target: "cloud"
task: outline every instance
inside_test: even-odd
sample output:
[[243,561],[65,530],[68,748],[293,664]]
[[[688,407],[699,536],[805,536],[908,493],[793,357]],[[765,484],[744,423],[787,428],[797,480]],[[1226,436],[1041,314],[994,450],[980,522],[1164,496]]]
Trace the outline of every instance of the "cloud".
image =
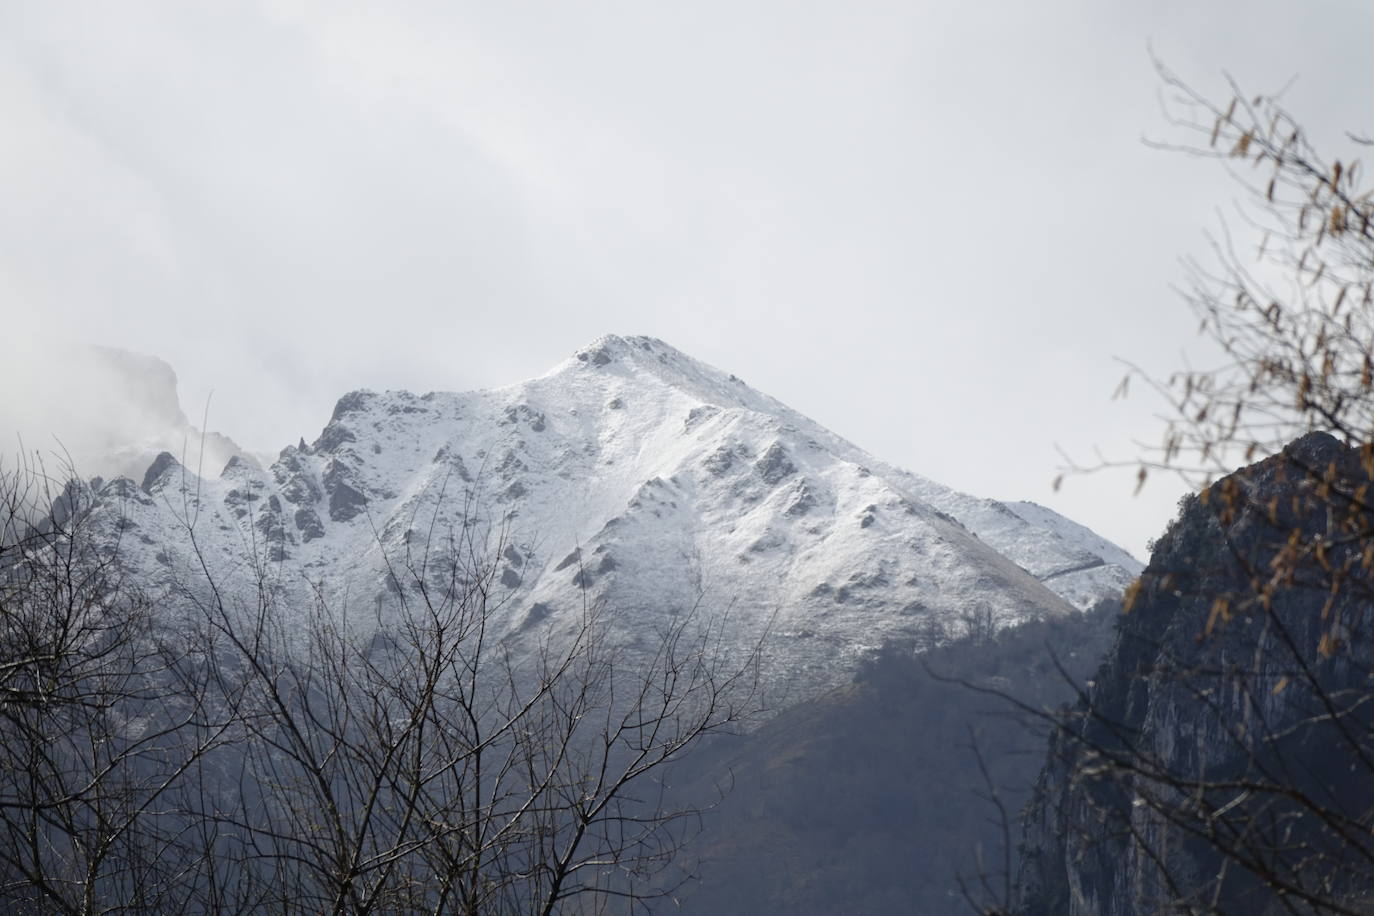
[[1074,0],[987,3],[725,4],[412,3],[380,5],[294,0],[233,4],[142,2],[94,5],[75,18],[53,3],[19,1],[0,36],[0,185],[0,308],[10,344],[74,364],[69,342],[100,342],[164,357],[179,371],[182,401],[198,410],[214,390],[210,424],[265,452],[316,434],[339,395],[356,388],[467,389],[530,378],[603,332],[650,333],[748,380],[886,458],[968,491],[1045,502],[1138,549],[1173,512],[1173,498],[1130,500],[1131,481],[1051,493],[1057,442],[1080,456],[1099,443],[1119,456],[1158,434],[1151,404],[1106,405],[1119,375],[1115,354],[1168,373],[1196,324],[1169,291],[1179,255],[1202,250],[1201,228],[1232,193],[1223,175],[1141,146],[1141,134],[1162,134],[1146,40],[1174,67],[1212,92],[1224,67],[1259,91],[1303,73],[1289,101],[1321,137],[1361,127],[1364,42],[1374,7],[1244,2],[1113,5]]
[[179,401],[176,375],[166,361],[109,347],[29,347],[0,363],[0,385],[8,394],[0,410],[0,428],[11,432],[13,439],[5,444],[6,458],[39,461],[53,475],[62,477],[69,468],[82,478],[124,476],[138,480],[159,452],[170,451],[190,469],[215,476],[235,454],[255,461],[229,438],[214,432],[202,433],[186,416]]

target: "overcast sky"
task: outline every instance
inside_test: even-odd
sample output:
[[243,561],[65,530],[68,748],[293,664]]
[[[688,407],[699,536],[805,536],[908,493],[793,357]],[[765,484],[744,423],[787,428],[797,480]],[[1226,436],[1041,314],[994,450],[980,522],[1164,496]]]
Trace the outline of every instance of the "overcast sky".
[[355,388],[463,389],[504,385],[538,374],[602,333],[647,333],[739,376],[888,460],[971,493],[1047,503],[1138,552],[1172,514],[1179,486],[1157,481],[1133,499],[1130,474],[1071,480],[1055,495],[1056,444],[1088,460],[1095,445],[1120,458],[1160,432],[1145,401],[1111,402],[1124,357],[1164,374],[1197,348],[1194,320],[1174,293],[1180,255],[1205,251],[1202,232],[1234,193],[1212,165],[1146,149],[1141,136],[1169,139],[1148,48],[1201,90],[1219,95],[1225,69],[1251,91],[1273,92],[1297,75],[1285,102],[1322,139],[1374,127],[1368,106],[1374,2],[1343,2],[800,2],[435,2],[352,4],[338,1],[78,3],[0,0],[0,298],[6,342],[33,382],[4,390],[0,420],[40,405],[59,427],[65,411],[45,406],[41,372],[74,372],[77,343],[109,344],[161,356],[176,368],[187,413],[198,417],[212,389],[211,426],[262,452],[317,435],[339,394]]

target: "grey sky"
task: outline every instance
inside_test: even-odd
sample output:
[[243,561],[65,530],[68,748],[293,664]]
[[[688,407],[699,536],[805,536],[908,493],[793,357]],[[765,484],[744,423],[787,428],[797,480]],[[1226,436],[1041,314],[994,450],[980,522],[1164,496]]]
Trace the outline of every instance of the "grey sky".
[[[0,1],[0,187],[0,309],[26,375],[70,371],[73,342],[98,342],[160,355],[178,370],[186,413],[198,416],[212,388],[211,425],[265,452],[317,434],[338,395],[352,388],[460,389],[501,385],[537,374],[601,333],[649,333],[739,376],[889,460],[971,493],[1046,502],[1137,552],[1172,513],[1178,486],[1155,483],[1133,500],[1127,476],[1075,479],[1054,495],[1055,443],[1086,458],[1094,445],[1127,458],[1132,438],[1158,438],[1145,401],[1109,402],[1122,356],[1166,372],[1194,345],[1194,321],[1169,287],[1180,278],[1177,256],[1203,250],[1202,230],[1233,194],[1214,167],[1143,148],[1142,134],[1167,138],[1146,45],[1201,89],[1217,92],[1223,67],[1254,91],[1273,91],[1297,75],[1286,102],[1321,138],[1371,126],[1366,97],[1374,5],[1366,2],[843,2],[544,3],[136,2],[97,4]],[[35,383],[4,392],[6,426],[63,420]]]

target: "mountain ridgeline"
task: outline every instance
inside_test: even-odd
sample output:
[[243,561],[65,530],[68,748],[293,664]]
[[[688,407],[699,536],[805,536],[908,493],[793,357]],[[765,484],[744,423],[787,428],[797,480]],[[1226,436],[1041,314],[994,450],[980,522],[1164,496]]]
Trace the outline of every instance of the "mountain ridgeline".
[[[218,477],[201,478],[164,452],[141,479],[100,482],[92,495],[97,516],[121,539],[121,561],[147,584],[191,580],[206,562],[223,589],[249,595],[267,579],[301,607],[320,595],[362,625],[395,597],[394,564],[420,561],[459,533],[481,528],[502,553],[500,635],[515,647],[574,631],[586,605],[603,606],[608,624],[630,648],[687,610],[723,615],[727,643],[745,645],[769,632],[767,676],[781,699],[845,683],[865,654],[895,640],[929,646],[973,628],[1066,614],[1120,592],[1141,568],[1127,553],[1043,507],[975,498],[890,466],[771,398],[655,339],[606,337],[583,349],[544,376],[506,388],[457,394],[358,391],[344,396],[317,440],[286,448],[268,469],[235,457]],[[192,557],[184,532],[193,525],[197,550]]]
[[[1044,710],[1071,699],[1109,642],[1123,592],[1143,567],[1118,547],[1044,507],[968,496],[885,463],[780,403],[652,338],[604,337],[530,382],[473,393],[347,393],[316,440],[288,447],[266,466],[235,448],[219,476],[202,476],[164,450],[148,456],[142,476],[68,481],[37,525],[24,507],[47,484],[18,468],[0,479],[0,811],[0,903],[10,912],[80,911],[93,901],[127,912],[642,912],[656,904],[702,914],[958,913],[1005,902],[1021,862],[1011,840],[1041,761],[1045,734],[1007,711]],[[175,405],[174,378],[163,364],[124,359],[121,372],[155,367],[131,386]],[[166,438],[150,427],[119,453],[119,461]]]
[[[144,912],[241,910],[462,908],[470,912],[577,912],[657,902],[701,914],[1015,913],[1021,916],[1143,916],[1148,913],[1360,913],[1374,911],[1374,656],[1367,645],[1374,586],[1374,458],[1317,433],[1187,499],[1146,567],[1088,530],[1040,506],[972,497],[885,463],[780,403],[652,338],[604,337],[536,380],[467,394],[357,391],[342,397],[318,438],[285,448],[266,468],[236,449],[219,476],[200,476],[165,452],[148,456],[143,477],[69,482],[39,526],[24,518],[24,474],[0,475],[11,509],[0,540],[3,714],[1,898],[17,912],[48,912],[52,901],[140,899]],[[143,381],[182,430],[164,366]]]

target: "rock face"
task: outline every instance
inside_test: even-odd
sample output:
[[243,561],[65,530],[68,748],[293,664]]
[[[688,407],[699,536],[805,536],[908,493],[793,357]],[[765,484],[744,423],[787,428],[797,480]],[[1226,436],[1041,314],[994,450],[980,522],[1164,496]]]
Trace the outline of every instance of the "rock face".
[[[1363,554],[1371,519],[1367,507],[1340,494],[1360,494],[1369,481],[1357,453],[1322,433],[1293,442],[1284,452],[1228,477],[1188,504],[1156,549],[1112,648],[1078,709],[1055,739],[1027,816],[1015,912],[1024,915],[1131,916],[1163,912],[1252,913],[1365,912],[1371,897],[1370,832],[1374,785],[1370,764],[1370,673],[1374,655],[1367,638],[1373,612],[1369,564]],[[1329,910],[1301,903],[1302,894],[1347,907]]]
[[102,512],[134,521],[142,536],[121,546],[126,562],[140,570],[194,576],[197,566],[186,554],[184,528],[189,523],[213,573],[251,589],[269,575],[273,587],[353,612],[360,626],[393,598],[386,565],[459,543],[507,550],[496,576],[500,631],[508,640],[553,638],[576,627],[586,604],[604,604],[618,633],[631,646],[698,604],[708,612],[727,611],[728,640],[743,646],[771,627],[771,667],[782,681],[810,693],[845,680],[863,653],[890,641],[928,642],[965,630],[973,618],[1001,623],[1062,614],[1119,591],[1140,568],[1131,558],[1045,509],[1030,511],[964,495],[888,465],[740,381],[651,338],[605,337],[539,378],[503,389],[462,393],[356,392],[343,396],[316,442],[288,447],[268,470],[233,461],[219,479],[199,479],[166,456],[143,488],[152,499],[129,501],[102,489]]

